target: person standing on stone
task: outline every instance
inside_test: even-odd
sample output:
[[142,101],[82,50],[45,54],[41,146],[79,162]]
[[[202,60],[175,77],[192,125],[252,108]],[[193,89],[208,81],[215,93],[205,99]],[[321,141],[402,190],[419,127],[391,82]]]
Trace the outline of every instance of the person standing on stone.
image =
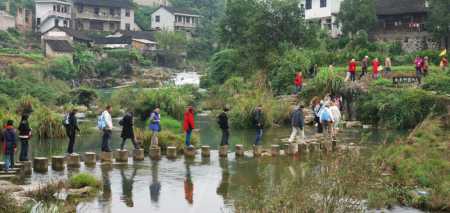
[[108,105],[105,110],[101,115],[99,119],[99,127],[103,132],[101,148],[102,152],[111,152],[110,143],[112,136],[112,134],[113,124],[111,115],[112,111],[112,106]]
[[135,150],[140,148],[136,141],[134,131],[134,123],[133,114],[130,109],[128,111],[119,122],[119,126],[120,124],[122,126],[121,139],[122,137],[121,150],[124,150],[125,144],[127,139],[130,139],[132,142]]
[[28,121],[29,115],[25,113],[22,116],[21,121],[18,128],[19,132],[19,136],[21,143],[21,148],[19,160],[22,161],[28,161],[28,153],[29,141],[31,137],[32,133],[32,129],[31,129]]
[[303,85],[303,79],[302,72],[300,71],[296,74],[294,82],[296,89],[296,94],[299,94],[297,93],[301,92]]
[[296,138],[297,138],[299,134],[302,141],[303,140],[305,139],[304,128],[304,121],[303,106],[297,107],[299,106],[296,106],[292,114],[291,119],[292,131],[291,135],[289,139],[289,143],[290,143],[294,142]]
[[361,64],[362,71],[360,75],[360,79],[362,79],[367,73],[367,71],[369,63],[369,58],[370,57],[366,56],[362,59]]
[[416,75],[418,82],[419,86],[421,84],[422,70],[422,65],[423,61],[421,57],[417,56],[416,57],[414,62],[416,70]]
[[255,145],[260,145],[262,140],[264,124],[265,121],[264,114],[262,107],[262,105],[258,105],[255,110],[253,115],[254,123],[256,130],[256,137],[254,146]]
[[72,154],[74,151],[74,147],[76,135],[80,130],[78,126],[78,124],[76,116],[77,111],[78,110],[74,109],[69,113],[68,118],[68,123],[66,126],[66,132],[69,139],[69,142],[68,146],[67,151],[68,154]]
[[324,104],[324,108],[323,106],[319,113],[320,122],[328,135],[332,137],[333,136],[332,131],[332,126],[334,122],[333,117],[330,110],[330,103],[328,102]]
[[151,114],[150,119],[150,125],[149,127],[152,132],[151,143],[152,146],[158,146],[158,134],[161,130],[160,119],[160,108],[158,107],[157,106]]
[[186,134],[185,143],[186,146],[188,147],[192,147],[191,140],[192,132],[195,128],[194,114],[194,110],[192,106],[188,106],[186,112],[185,110],[184,117],[183,128]]
[[379,58],[375,58],[372,62],[372,66],[373,72],[372,78],[376,80],[377,78],[378,80],[379,74],[379,67],[380,63],[378,59]]
[[338,100],[335,100],[331,102],[330,111],[333,118],[334,124],[333,122],[332,130],[332,134],[333,138],[334,138],[339,128],[339,123],[341,119],[341,114],[338,104],[339,106]]
[[16,136],[17,138],[16,131],[13,125],[14,124],[12,120],[8,120],[3,132],[2,137],[3,144],[4,158],[4,169],[6,172],[14,167],[14,154],[16,146]]
[[321,122],[320,124],[320,120],[319,113],[322,107],[322,105],[321,101],[319,97],[314,97],[311,102],[312,104],[312,108],[314,115],[314,122],[316,123],[317,127],[317,133],[321,134],[322,132],[323,134],[323,128]]
[[228,113],[229,109],[228,107],[224,107],[223,111],[218,117],[218,122],[219,126],[222,131],[222,133],[221,146],[228,145],[229,135],[229,130]]

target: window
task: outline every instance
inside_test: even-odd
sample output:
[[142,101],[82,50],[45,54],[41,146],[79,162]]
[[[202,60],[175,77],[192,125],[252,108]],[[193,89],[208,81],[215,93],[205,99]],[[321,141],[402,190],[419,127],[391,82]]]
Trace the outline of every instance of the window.
[[181,16],[177,16],[177,20],[179,20],[176,22],[182,22],[182,17]]
[[89,25],[89,29],[92,30],[104,31],[104,25],[102,21],[99,21],[93,20],[91,21],[90,21]]
[[129,9],[126,9],[126,14],[125,12],[126,17],[130,17],[130,13],[131,13]]
[[160,22],[160,16],[158,15],[159,16],[155,16],[155,22],[158,23]]
[[115,25],[112,21],[110,24],[110,30],[113,31],[115,30]]
[[61,12],[61,6],[59,5],[57,5],[57,12]]
[[312,9],[312,0],[306,0],[305,5],[306,3],[305,8],[308,9]]
[[110,14],[111,16],[115,16],[115,9],[114,8],[110,8]]
[[94,9],[94,13],[97,15],[99,15],[100,11],[101,10],[97,7],[95,8]]
[[327,0],[320,0],[320,7],[322,8],[327,7]]
[[53,5],[53,11],[56,11],[56,5]]
[[65,20],[63,22],[64,27],[68,27],[68,22],[69,21]]
[[38,25],[38,27],[41,23],[41,18],[37,18],[36,21],[36,25]]
[[83,5],[79,5],[78,7],[78,11],[79,13],[83,13],[84,8]]
[[186,17],[186,23],[190,23],[190,17]]
[[128,23],[126,24],[125,25],[125,29],[128,31],[132,30],[131,29],[130,24]]
[[57,19],[55,19],[54,24],[55,26],[59,26],[59,20]]

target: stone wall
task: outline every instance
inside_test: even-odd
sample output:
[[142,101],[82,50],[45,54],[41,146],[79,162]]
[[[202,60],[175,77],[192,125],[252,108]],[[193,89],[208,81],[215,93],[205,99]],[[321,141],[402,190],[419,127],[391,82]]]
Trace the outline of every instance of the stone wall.
[[389,32],[383,31],[385,32],[376,32],[373,36],[375,40],[380,41],[387,41],[391,42],[396,41],[400,42],[402,49],[406,52],[410,53],[411,52],[429,49],[439,49],[440,45],[440,42],[434,40],[431,34],[427,32]]

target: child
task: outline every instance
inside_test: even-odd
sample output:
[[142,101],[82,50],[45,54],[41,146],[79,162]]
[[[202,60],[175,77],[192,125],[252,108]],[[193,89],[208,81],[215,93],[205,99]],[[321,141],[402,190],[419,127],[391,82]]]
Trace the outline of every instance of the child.
[[14,154],[16,146],[16,140],[17,134],[16,136],[16,131],[13,126],[13,122],[12,120],[8,120],[3,133],[4,150],[5,160],[4,169],[6,172],[10,169],[14,167]]

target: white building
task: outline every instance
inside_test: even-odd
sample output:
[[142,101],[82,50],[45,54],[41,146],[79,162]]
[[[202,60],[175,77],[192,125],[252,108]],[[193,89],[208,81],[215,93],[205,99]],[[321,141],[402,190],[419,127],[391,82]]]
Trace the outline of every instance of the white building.
[[162,6],[151,14],[151,29],[154,30],[177,31],[181,30],[190,32],[198,26],[201,16],[194,13],[190,11],[173,8],[171,7]]
[[50,29],[56,26],[71,27],[72,2],[68,0],[35,0],[35,17],[36,31],[41,32],[45,32]]
[[331,37],[336,37],[340,35],[341,31],[339,26],[336,21],[336,17],[340,9],[340,5],[343,0],[301,0],[301,6],[305,11],[305,20],[316,21],[323,29],[327,29]]

